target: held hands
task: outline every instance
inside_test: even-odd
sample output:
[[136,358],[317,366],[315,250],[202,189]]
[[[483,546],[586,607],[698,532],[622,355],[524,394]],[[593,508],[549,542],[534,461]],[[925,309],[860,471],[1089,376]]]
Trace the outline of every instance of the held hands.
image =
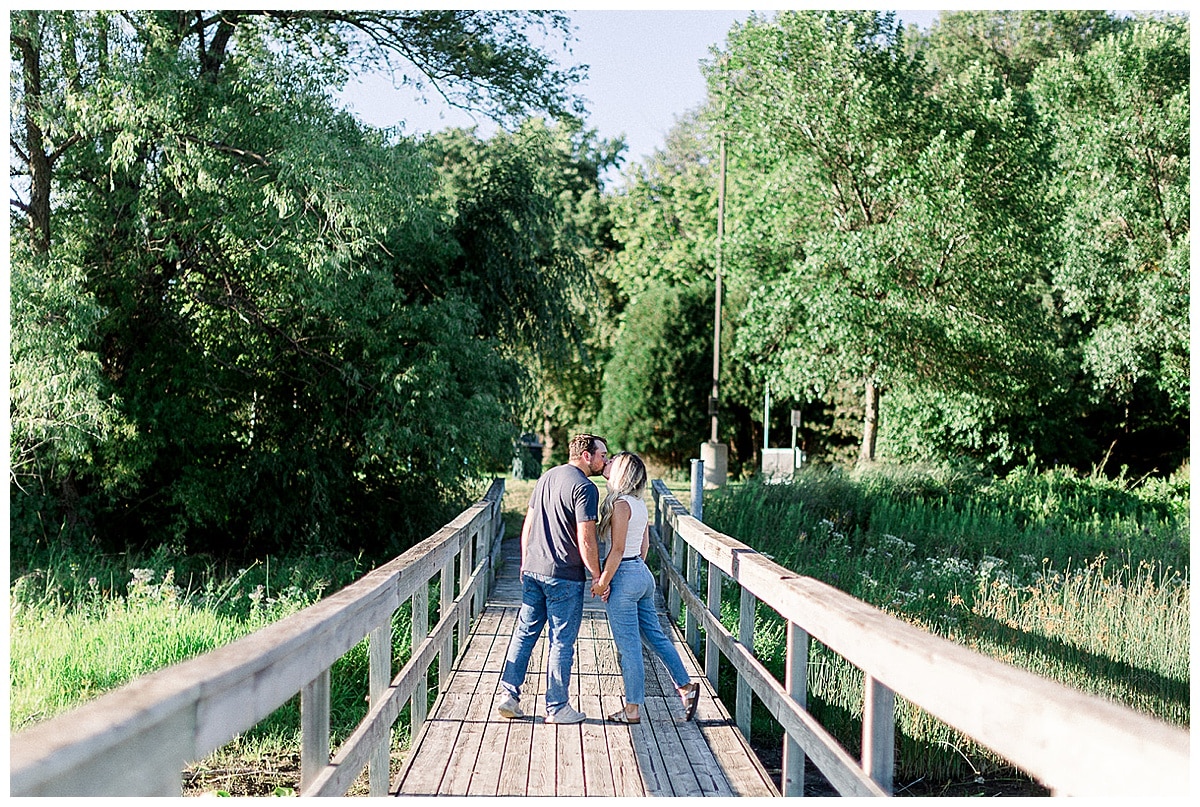
[[591,592],[593,597],[599,597],[603,602],[607,602],[608,599],[611,592],[611,588],[610,584],[603,584],[598,581],[592,583]]

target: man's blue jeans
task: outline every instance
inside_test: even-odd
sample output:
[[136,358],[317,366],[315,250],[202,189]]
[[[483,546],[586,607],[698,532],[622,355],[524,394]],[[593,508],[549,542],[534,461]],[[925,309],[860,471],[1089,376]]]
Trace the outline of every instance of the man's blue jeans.
[[550,644],[545,698],[547,714],[552,716],[567,704],[570,676],[573,664],[574,648],[581,624],[585,582],[560,579],[527,572],[522,574],[522,605],[519,612],[517,625],[509,644],[500,684],[510,695],[519,700],[532,652],[544,626],[549,625],[548,637]]

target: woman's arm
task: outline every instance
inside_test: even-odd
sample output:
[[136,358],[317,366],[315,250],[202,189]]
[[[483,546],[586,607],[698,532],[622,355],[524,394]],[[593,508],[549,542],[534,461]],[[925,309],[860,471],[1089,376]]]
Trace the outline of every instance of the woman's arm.
[[649,527],[648,523],[644,529],[640,554],[643,561],[645,563],[648,553],[650,540]]

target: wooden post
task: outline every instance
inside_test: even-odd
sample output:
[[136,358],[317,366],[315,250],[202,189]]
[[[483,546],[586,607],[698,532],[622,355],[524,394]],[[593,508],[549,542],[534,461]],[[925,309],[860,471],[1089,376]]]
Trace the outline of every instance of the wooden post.
[[[473,545],[473,557],[481,560],[487,557],[486,530],[482,529],[467,541]],[[470,614],[472,622],[482,609],[483,598],[486,593],[486,585],[476,587],[475,591],[471,598]]]
[[[707,597],[706,601],[707,609],[719,623],[721,615],[723,571],[713,562],[708,560]],[[715,691],[718,685],[720,650],[712,635],[707,637],[705,652],[705,674]]]
[[[788,624],[785,684],[788,693],[794,701],[802,707],[806,707],[807,681],[807,669],[810,641],[809,634],[797,624],[789,620]],[[785,735],[782,766],[782,790],[784,796],[804,796],[805,756],[803,750],[790,735]]]
[[330,670],[327,668],[301,690],[301,794],[305,793],[308,787],[328,764],[330,759]]
[[[665,594],[667,601],[668,609],[672,622],[677,621],[680,611],[681,599],[678,591],[671,586],[664,567],[661,571],[661,583],[660,588]],[[671,555],[660,560],[662,564],[670,564],[677,569],[679,568],[678,559],[679,549],[682,539],[669,524],[664,543]]]
[[[450,611],[455,597],[454,590],[454,567],[453,560],[449,560],[441,570],[440,583],[440,603],[439,620],[444,619]],[[438,656],[438,678],[440,691],[445,691],[449,684],[450,675],[454,657],[452,632],[447,634]]]
[[862,742],[863,754],[862,762],[864,771],[889,794],[893,788],[895,728],[894,723],[894,692],[867,674],[864,686],[864,709]]
[[496,501],[492,516],[492,521],[489,527],[491,531],[490,536],[488,554],[491,559],[488,572],[487,594],[490,595],[495,583],[498,554],[502,540],[503,526],[501,507],[502,496]]
[[[390,685],[392,673],[392,628],[390,619],[371,632],[369,642],[369,686],[370,704],[374,706],[379,703]],[[373,751],[369,763],[369,792],[372,797],[380,797],[387,796],[390,785],[390,759],[391,731],[387,736]]]
[[[686,551],[686,579],[693,592],[698,591],[699,577],[700,555],[698,551],[689,544]],[[685,638],[694,655],[698,655],[700,651],[699,623],[696,616],[689,607],[685,625]]]
[[[415,651],[428,636],[428,581],[419,586],[412,596],[411,645],[411,652]],[[428,711],[428,670],[426,669],[420,677],[411,698],[411,735],[415,736],[419,728],[425,721]]]
[[[470,579],[473,566],[472,549],[472,543],[469,536],[464,539],[459,556],[459,577],[458,592],[460,596],[465,591]],[[469,637],[470,617],[470,606],[468,605],[460,612],[458,628],[458,651],[460,654],[465,647]]]
[[[749,589],[741,587],[738,640],[752,656],[754,649],[754,639],[755,617],[757,599]],[[735,711],[737,725],[748,741],[751,735],[751,699],[752,691],[748,680],[739,673],[737,682]]]

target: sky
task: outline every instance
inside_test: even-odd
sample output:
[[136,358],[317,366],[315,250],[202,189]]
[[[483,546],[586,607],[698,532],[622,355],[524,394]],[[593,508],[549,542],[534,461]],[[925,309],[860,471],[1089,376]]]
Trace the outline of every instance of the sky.
[[[601,138],[626,137],[626,164],[640,161],[665,144],[665,136],[678,117],[700,105],[705,99],[705,85],[699,62],[710,57],[710,48],[721,46],[733,23],[748,18],[752,7],[737,8],[737,3],[727,2],[707,10],[694,3],[694,10],[668,10],[594,9],[568,12],[576,29],[572,56],[575,62],[589,65],[588,78],[577,90],[585,98],[588,111],[586,127],[596,129]],[[465,113],[448,107],[434,96],[424,103],[414,90],[393,87],[390,77],[370,76],[350,85],[341,100],[365,123],[381,127],[401,126],[405,134],[417,134],[456,126],[469,127],[477,125],[484,136],[495,130],[481,115],[473,119]],[[902,21],[927,27],[938,11],[896,11]]]

